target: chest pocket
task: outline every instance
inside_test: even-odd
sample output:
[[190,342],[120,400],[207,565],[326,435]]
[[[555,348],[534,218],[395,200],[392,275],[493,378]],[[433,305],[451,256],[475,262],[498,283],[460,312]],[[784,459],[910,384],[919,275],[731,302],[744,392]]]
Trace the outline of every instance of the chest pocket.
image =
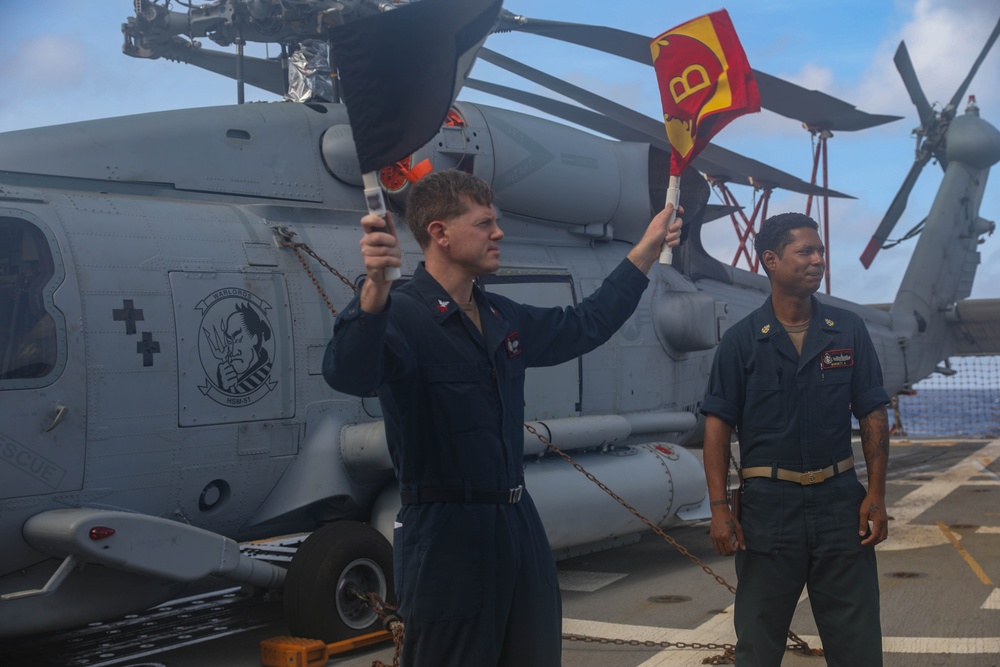
[[492,392],[491,382],[488,368],[484,365],[473,363],[451,363],[447,364],[427,364],[423,370],[429,395],[427,398],[436,423],[447,435],[456,435],[479,430],[485,415],[490,414],[489,407],[484,401]]
[[830,427],[841,427],[846,423],[850,423],[852,367],[844,367],[824,370],[820,373],[820,380],[817,384],[817,394],[820,424]]
[[747,428],[759,431],[779,431],[786,428],[788,421],[788,399],[778,375],[770,377],[757,375],[752,375],[747,378],[746,400],[744,407],[744,423]]

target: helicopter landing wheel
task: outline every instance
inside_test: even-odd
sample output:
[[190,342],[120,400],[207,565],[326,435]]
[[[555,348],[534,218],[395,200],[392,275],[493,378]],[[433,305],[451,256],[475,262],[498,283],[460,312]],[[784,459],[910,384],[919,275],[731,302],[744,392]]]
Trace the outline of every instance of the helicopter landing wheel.
[[284,585],[284,608],[287,622],[292,635],[332,643],[382,629],[379,619],[368,603],[351,594],[355,590],[375,593],[388,604],[395,604],[392,580],[392,547],[378,531],[362,523],[344,520],[326,525],[316,530],[300,545],[293,558]]

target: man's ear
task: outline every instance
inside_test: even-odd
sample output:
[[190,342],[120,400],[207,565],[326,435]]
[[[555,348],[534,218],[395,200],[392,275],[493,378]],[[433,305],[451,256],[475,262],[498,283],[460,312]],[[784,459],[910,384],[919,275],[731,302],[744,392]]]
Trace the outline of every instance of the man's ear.
[[446,233],[447,227],[444,222],[436,220],[428,223],[427,231],[432,243],[440,247],[446,247],[450,244]]
[[776,253],[772,250],[765,250],[761,257],[761,263],[765,266],[770,270],[773,270],[779,259]]

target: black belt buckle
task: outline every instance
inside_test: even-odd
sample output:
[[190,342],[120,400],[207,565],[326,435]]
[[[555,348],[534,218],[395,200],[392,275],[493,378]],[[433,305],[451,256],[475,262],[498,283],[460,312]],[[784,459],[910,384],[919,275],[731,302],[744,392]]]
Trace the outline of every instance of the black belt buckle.
[[523,484],[516,487],[509,489],[509,493],[508,504],[515,504],[519,502],[522,496],[524,487],[523,488]]

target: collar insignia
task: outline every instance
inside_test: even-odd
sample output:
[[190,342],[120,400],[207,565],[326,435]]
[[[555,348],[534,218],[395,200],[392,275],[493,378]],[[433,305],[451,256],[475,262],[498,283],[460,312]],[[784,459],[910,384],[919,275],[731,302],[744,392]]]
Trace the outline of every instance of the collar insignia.
[[825,324],[830,327],[834,326],[835,322],[829,319],[825,319]]
[[451,301],[447,301],[438,299],[437,310],[442,313],[447,311]]
[[771,327],[771,324],[767,324],[761,328],[761,332],[762,334],[766,334],[770,331]]

